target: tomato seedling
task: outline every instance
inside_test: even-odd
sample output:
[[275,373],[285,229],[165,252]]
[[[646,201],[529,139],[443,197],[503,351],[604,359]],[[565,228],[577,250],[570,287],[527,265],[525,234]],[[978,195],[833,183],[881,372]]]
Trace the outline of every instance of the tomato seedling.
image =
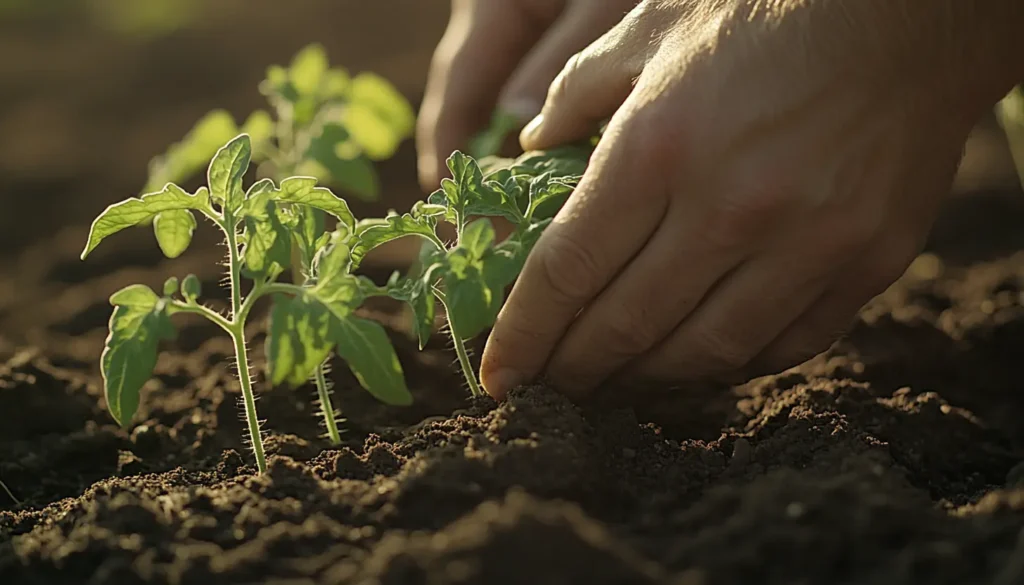
[[[151,161],[146,191],[157,190],[166,183],[186,180],[201,170],[220,146],[241,132],[251,136],[253,162],[258,165],[257,174],[280,182],[293,175],[311,176],[330,186],[362,199],[376,199],[379,195],[379,180],[372,162],[390,158],[403,140],[410,137],[416,121],[412,106],[389,82],[376,74],[365,72],[352,76],[346,70],[330,66],[325,50],[320,44],[310,44],[298,52],[287,67],[270,66],[259,88],[268,101],[271,110],[256,110],[240,127],[226,110],[214,110],[201,119],[182,141]],[[325,363],[312,374],[330,443],[337,445],[341,442],[335,410],[332,405]],[[312,254],[296,245],[292,249],[292,280],[300,284],[313,278]],[[324,215],[317,209],[300,209],[295,211],[311,242],[325,232]]]
[[[241,134],[216,151],[207,170],[208,185],[191,194],[170,181],[159,191],[111,205],[94,220],[82,256],[83,260],[103,239],[126,228],[151,221],[160,247],[168,257],[177,257],[189,247],[196,224],[195,212],[209,220],[224,233],[228,254],[228,283],[231,299],[228,317],[198,302],[201,293],[199,280],[191,274],[179,284],[175,277],[165,281],[161,295],[141,283],[128,286],[109,297],[114,309],[101,361],[108,410],[120,424],[127,425],[138,408],[141,387],[153,374],[160,342],[175,337],[171,317],[179,313],[199,314],[224,330],[233,341],[248,430],[259,471],[265,472],[266,464],[249,367],[245,335],[246,320],[258,298],[273,294],[272,323],[266,349],[273,381],[298,385],[309,379],[333,349],[345,360],[364,388],[383,401],[394,404],[412,403],[400,365],[382,325],[353,314],[367,296],[386,294],[373,283],[350,273],[352,251],[339,236],[355,232],[357,223],[345,201],[317,183],[316,177],[289,177],[279,183],[264,178],[243,191],[243,178],[251,162],[252,144],[248,134]],[[290,265],[293,243],[315,268],[309,282],[300,285],[275,281]],[[313,208],[334,217],[339,224],[334,232],[318,234],[302,221]],[[247,295],[242,295],[242,275],[254,281]]]
[[[370,250],[388,241],[407,236],[418,236],[425,240],[417,266],[406,276],[395,274],[382,290],[392,297],[408,303],[414,315],[415,329],[421,350],[432,334],[437,303],[444,308],[453,345],[469,389],[474,396],[483,394],[468,355],[465,343],[492,325],[504,301],[505,290],[518,275],[528,254],[544,229],[570,194],[585,168],[594,144],[563,147],[543,152],[529,152],[516,159],[487,158],[480,163],[458,150],[446,160],[452,176],[443,180],[441,188],[403,214],[393,212],[383,219],[363,220],[356,225],[352,243],[352,271]],[[491,217],[500,217],[513,223],[514,232],[502,242],[497,241]],[[456,240],[449,243],[443,241],[437,230],[440,220],[455,226]]]

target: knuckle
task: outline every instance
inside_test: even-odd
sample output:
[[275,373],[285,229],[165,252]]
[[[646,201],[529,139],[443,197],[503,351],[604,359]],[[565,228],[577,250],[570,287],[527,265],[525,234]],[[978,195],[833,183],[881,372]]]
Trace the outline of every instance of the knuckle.
[[544,234],[545,245],[535,250],[540,275],[554,294],[565,300],[580,302],[587,299],[600,287],[601,267],[592,250],[568,236],[552,231]]
[[772,218],[777,204],[759,193],[746,193],[741,195],[721,197],[713,203],[705,221],[701,225],[701,231],[704,238],[714,249],[734,249],[744,246],[757,237],[759,233],[773,223]]
[[550,85],[548,90],[547,99],[548,103],[559,103],[570,97],[579,71],[584,58],[583,52],[577,52],[570,57]]

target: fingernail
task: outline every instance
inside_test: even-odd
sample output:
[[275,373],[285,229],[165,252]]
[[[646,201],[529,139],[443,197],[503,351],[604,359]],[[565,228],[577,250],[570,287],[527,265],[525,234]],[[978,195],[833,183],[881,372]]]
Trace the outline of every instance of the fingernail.
[[523,129],[520,135],[520,142],[525,145],[531,142],[535,139],[538,132],[544,121],[544,116],[542,112],[532,119]]
[[507,369],[500,369],[493,374],[487,377],[485,384],[485,391],[497,400],[503,399],[508,393],[511,390],[525,382],[525,376],[517,370],[505,368]]

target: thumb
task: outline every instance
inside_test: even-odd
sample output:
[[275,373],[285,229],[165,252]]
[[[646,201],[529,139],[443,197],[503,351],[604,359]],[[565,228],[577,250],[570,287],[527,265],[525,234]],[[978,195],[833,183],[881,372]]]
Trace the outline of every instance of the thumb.
[[525,151],[548,148],[586,138],[594,133],[601,121],[610,118],[632,91],[634,79],[639,76],[647,59],[648,45],[637,38],[629,17],[581,51],[569,58],[548,88],[545,102],[540,112],[520,133],[520,144]]
[[624,17],[628,10],[637,4],[637,0],[602,0],[595,2],[580,2],[570,3],[569,7],[525,57],[504,87],[499,102],[500,109],[517,117],[525,124],[540,113],[549,87],[569,58],[582,50],[605,33]]

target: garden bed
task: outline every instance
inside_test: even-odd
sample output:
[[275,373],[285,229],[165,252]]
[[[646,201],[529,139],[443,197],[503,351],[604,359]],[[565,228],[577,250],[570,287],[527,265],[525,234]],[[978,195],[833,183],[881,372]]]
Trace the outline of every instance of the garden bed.
[[[359,388],[344,368],[336,368],[337,401],[348,420],[342,449],[320,441],[311,386],[292,391],[258,385],[260,411],[267,421],[270,472],[258,477],[243,440],[238,387],[230,369],[231,345],[211,325],[190,324],[161,360],[133,429],[119,429],[103,407],[95,361],[105,335],[106,295],[123,281],[159,281],[168,271],[148,245],[115,249],[102,262],[110,271],[79,279],[73,270],[58,269],[79,240],[57,236],[32,246],[12,266],[22,277],[16,297],[34,303],[3,312],[8,327],[31,320],[35,344],[5,343],[0,392],[0,476],[24,503],[0,497],[0,583],[33,583],[391,583],[1019,583],[1024,577],[1024,471],[1020,356],[1024,342],[1024,255],[1011,253],[1023,243],[1024,197],[1011,193],[957,198],[938,226],[932,248],[893,288],[866,308],[852,332],[831,351],[794,371],[731,389],[690,388],[644,396],[637,410],[580,409],[544,387],[521,388],[504,404],[469,399],[443,345],[420,354],[401,332],[402,316],[383,305],[375,316],[391,324],[416,403],[407,409],[382,406]],[[174,263],[174,272],[210,265],[199,253]]]

